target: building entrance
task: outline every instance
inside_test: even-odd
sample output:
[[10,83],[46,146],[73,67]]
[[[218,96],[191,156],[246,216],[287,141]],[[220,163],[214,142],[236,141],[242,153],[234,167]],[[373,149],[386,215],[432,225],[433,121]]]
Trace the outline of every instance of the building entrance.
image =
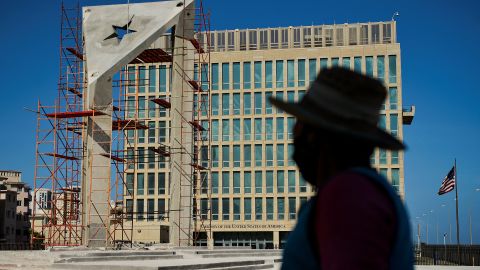
[[214,246],[231,246],[235,247],[237,246],[241,247],[243,246],[250,247],[253,249],[274,249],[273,240],[273,232],[213,232]]

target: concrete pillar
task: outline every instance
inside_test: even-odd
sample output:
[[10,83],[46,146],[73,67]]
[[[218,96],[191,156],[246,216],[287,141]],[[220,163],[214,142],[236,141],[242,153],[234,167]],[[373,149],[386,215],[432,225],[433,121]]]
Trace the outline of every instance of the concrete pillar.
[[280,242],[279,231],[273,231],[273,241],[274,249],[278,249],[280,246]]
[[193,196],[192,184],[193,180],[192,169],[193,140],[192,127],[188,121],[193,121],[193,90],[187,80],[193,80],[194,48],[189,39],[193,38],[193,34],[195,13],[193,7],[193,3],[185,7],[188,11],[181,14],[177,25],[175,29],[174,46],[173,53],[174,57],[172,65],[171,106],[171,144],[172,152],[171,159],[170,208],[169,212],[170,230],[170,243],[177,246],[191,246],[193,242],[192,200]]

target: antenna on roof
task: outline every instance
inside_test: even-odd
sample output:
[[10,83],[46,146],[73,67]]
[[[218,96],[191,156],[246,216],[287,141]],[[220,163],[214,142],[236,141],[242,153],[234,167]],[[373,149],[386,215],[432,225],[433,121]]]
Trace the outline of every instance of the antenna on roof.
[[392,15],[392,19],[390,20],[394,21],[396,19],[394,18],[400,15],[398,11],[397,11]]

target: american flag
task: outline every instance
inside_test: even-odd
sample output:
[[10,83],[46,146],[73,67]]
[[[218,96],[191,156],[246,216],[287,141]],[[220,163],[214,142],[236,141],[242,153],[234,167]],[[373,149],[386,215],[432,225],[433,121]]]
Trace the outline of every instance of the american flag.
[[452,167],[452,168],[444,179],[440,188],[438,192],[438,195],[442,195],[451,191],[455,188],[455,177],[456,179],[455,171],[455,167]]

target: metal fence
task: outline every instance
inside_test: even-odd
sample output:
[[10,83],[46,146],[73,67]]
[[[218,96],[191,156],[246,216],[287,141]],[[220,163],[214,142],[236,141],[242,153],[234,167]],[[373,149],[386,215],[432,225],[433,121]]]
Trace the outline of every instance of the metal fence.
[[480,266],[480,245],[430,245],[422,244],[415,248],[415,257],[417,265],[452,265],[475,266]]

